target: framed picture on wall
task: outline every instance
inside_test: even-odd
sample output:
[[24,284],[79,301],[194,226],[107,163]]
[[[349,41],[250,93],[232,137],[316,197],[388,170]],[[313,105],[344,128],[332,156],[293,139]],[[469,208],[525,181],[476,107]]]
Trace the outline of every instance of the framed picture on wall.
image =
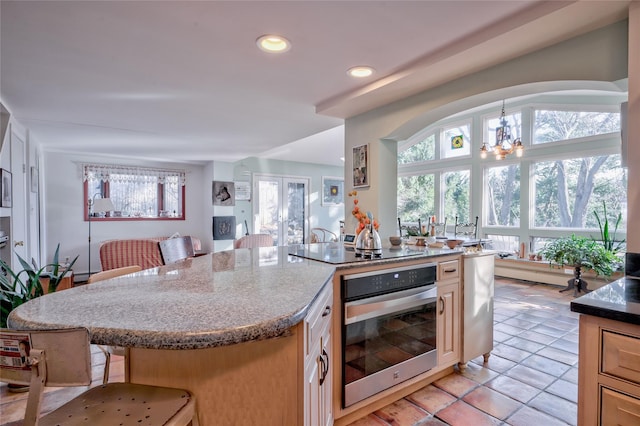
[[213,205],[228,206],[235,206],[235,186],[234,182],[218,181],[213,181],[212,185]]
[[344,179],[339,177],[328,177],[322,176],[322,206],[334,206],[338,205],[343,204],[344,194]]
[[12,207],[12,176],[10,172],[4,169],[0,169],[0,186],[1,184],[0,193],[0,207]]
[[246,181],[236,181],[235,184],[235,200],[240,201],[250,201],[251,197],[251,186],[250,182]]
[[369,175],[370,171],[368,165],[369,160],[368,151],[369,144],[364,144],[353,148],[353,187],[356,188],[369,186]]

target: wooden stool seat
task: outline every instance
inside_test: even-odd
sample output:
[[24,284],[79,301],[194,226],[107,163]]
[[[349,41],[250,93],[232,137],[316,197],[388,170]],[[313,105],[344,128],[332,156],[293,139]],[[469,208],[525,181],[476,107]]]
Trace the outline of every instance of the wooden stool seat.
[[70,426],[81,425],[85,426],[89,424],[94,425],[187,425],[194,416],[195,406],[195,401],[189,392],[178,389],[150,386],[126,383],[112,383],[93,388],[40,419],[39,425],[65,425]]

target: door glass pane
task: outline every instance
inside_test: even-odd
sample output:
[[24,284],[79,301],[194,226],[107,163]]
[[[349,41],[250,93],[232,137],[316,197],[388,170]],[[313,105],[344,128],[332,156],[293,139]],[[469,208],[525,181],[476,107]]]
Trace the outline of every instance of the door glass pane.
[[435,214],[434,205],[435,189],[434,178],[434,174],[419,175],[407,176],[398,178],[397,202],[398,208],[398,216],[404,222],[416,222],[420,219],[426,222],[426,218]]
[[519,226],[520,210],[520,164],[513,164],[508,166],[498,167],[491,167],[486,170],[486,181],[488,185],[485,187],[485,191],[487,204],[487,225],[512,226],[516,227]]
[[298,182],[288,182],[287,207],[287,216],[288,220],[287,229],[287,245],[296,244],[301,244],[304,242],[305,218],[305,184]]
[[279,198],[280,186],[277,181],[260,180],[258,183],[258,208],[257,233],[269,234],[273,237],[275,245],[279,245],[278,235],[279,215],[279,206],[278,202]]
[[470,124],[466,124],[460,126],[443,129],[442,138],[440,145],[441,149],[441,158],[451,158],[465,156],[469,156],[471,152],[470,133]]
[[457,216],[459,222],[469,222],[470,218],[470,197],[469,170],[464,170],[460,171],[443,173],[444,191],[444,211],[447,223],[454,224]]

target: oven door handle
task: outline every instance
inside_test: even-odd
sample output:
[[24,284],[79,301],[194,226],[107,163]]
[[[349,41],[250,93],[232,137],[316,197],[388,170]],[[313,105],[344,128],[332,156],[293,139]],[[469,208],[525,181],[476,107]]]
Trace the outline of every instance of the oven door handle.
[[345,303],[345,325],[346,325],[373,318],[383,315],[416,307],[425,304],[426,300],[431,299],[435,302],[437,295],[437,288],[434,286],[426,290],[423,290],[417,293],[409,291],[410,295],[401,295],[408,292],[398,292],[372,298]]

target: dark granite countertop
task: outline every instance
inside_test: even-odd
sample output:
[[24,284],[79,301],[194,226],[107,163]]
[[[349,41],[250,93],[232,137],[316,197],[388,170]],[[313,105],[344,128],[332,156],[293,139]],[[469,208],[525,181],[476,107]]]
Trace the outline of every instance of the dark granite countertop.
[[584,295],[576,299],[571,302],[571,311],[589,315],[601,317],[628,323],[640,325],[640,278],[625,277]]

